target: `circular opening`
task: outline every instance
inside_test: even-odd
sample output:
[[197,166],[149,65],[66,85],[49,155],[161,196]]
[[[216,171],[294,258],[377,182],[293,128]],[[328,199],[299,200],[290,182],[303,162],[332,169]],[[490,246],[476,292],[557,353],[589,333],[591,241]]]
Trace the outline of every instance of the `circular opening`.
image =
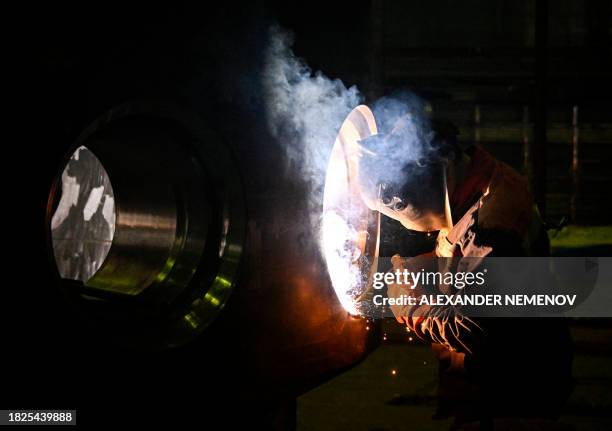
[[116,214],[114,193],[108,174],[94,153],[84,146],[80,146],[72,155],[63,170],[60,183],[61,193],[51,219],[52,246],[56,264],[60,275],[63,279],[76,280],[85,283],[98,271],[109,253],[115,231]]
[[331,153],[326,175],[324,194],[322,225],[322,247],[331,281],[340,303],[352,315],[360,315],[360,303],[367,293],[371,277],[377,266],[380,225],[380,215],[368,209],[361,197],[357,184],[359,141],[377,133],[376,124],[372,113],[366,106],[360,105],[347,116],[340,129]]
[[97,120],[84,131],[55,181],[46,215],[50,256],[62,280],[61,287],[79,314],[119,343],[154,348],[180,345],[199,335],[221,311],[234,287],[241,259],[244,236],[244,210],[241,183],[228,149],[193,114],[172,106],[133,102],[114,109]]

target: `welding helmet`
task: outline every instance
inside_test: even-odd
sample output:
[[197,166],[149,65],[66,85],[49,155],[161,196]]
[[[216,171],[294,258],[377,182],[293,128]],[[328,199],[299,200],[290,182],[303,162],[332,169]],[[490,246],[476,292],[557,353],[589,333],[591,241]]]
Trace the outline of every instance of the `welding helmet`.
[[457,155],[457,129],[448,121],[437,120],[428,122],[426,127],[417,123],[411,115],[405,115],[397,121],[388,133],[380,133],[359,142],[358,169],[359,173],[358,177],[360,193],[366,204],[371,209],[376,210],[400,222],[408,229],[419,231],[435,231],[447,226],[449,215],[446,176],[446,167]]

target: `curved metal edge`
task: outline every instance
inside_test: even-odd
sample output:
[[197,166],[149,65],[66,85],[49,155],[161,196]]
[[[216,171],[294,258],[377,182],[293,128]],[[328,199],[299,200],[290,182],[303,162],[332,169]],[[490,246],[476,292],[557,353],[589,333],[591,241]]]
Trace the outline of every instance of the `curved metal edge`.
[[[59,284],[63,281],[58,272],[52,252],[52,242],[50,225],[52,204],[57,191],[63,168],[76,149],[82,145],[97,132],[107,127],[114,121],[139,116],[169,120],[190,134],[198,144],[191,146],[206,169],[210,169],[216,187],[222,187],[221,198],[225,232],[224,246],[220,253],[220,265],[216,276],[210,286],[196,286],[200,293],[182,312],[171,314],[170,319],[153,328],[126,328],[125,334],[119,334],[120,343],[137,349],[156,350],[181,346],[197,338],[215,319],[226,305],[239,278],[246,236],[246,211],[243,179],[238,169],[235,155],[227,144],[210,129],[205,126],[205,121],[192,110],[173,101],[154,99],[141,99],[126,102],[101,115],[85,128],[65,154],[49,193],[45,218],[46,240],[49,253],[49,262]],[[82,305],[87,299],[70,289],[62,288],[61,291],[77,313],[90,320],[90,316],[83,316]],[[211,147],[211,142],[222,143]]]

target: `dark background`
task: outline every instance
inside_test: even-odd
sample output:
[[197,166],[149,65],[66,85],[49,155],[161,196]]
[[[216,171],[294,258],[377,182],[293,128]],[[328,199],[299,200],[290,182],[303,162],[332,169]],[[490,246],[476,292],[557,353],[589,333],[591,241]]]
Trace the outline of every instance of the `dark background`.
[[29,108],[32,118],[50,123],[45,128],[48,140],[78,134],[91,119],[119,102],[140,97],[169,97],[185,99],[210,115],[219,114],[218,105],[255,103],[267,25],[277,22],[295,34],[294,51],[315,70],[321,70],[330,77],[342,79],[347,86],[357,85],[369,101],[405,87],[428,99],[436,115],[450,119],[459,126],[462,140],[478,142],[514,167],[530,176],[541,209],[549,220],[557,221],[564,217],[583,224],[606,224],[612,214],[609,201],[604,199],[610,179],[605,161],[609,158],[611,107],[610,1],[481,1],[394,2],[390,1],[324,2],[257,2],[248,4],[160,6],[98,3],[39,7],[31,13],[23,31],[25,40],[31,44],[24,53],[35,62],[29,86],[35,101]]
[[[260,119],[261,105],[258,83],[267,26],[277,23],[295,33],[294,51],[312,67],[349,85],[357,85],[369,102],[404,86],[428,99],[435,114],[452,119],[460,128],[460,140],[475,141],[528,176],[546,220],[555,225],[564,218],[571,224],[557,250],[568,253],[596,248],[598,253],[609,253],[611,208],[609,196],[612,175],[608,165],[612,151],[612,3],[608,1],[507,1],[371,1],[344,2],[235,2],[163,5],[98,2],[32,5],[19,13],[19,27],[11,41],[27,66],[16,86],[22,95],[24,124],[12,145],[20,157],[27,153],[27,170],[14,180],[24,202],[24,230],[16,230],[18,250],[16,262],[7,262],[17,281],[5,282],[4,374],[10,380],[2,391],[3,407],[65,407],[59,402],[63,376],[53,371],[69,369],[85,381],[93,371],[81,355],[68,367],[69,353],[80,349],[71,345],[70,320],[44,267],[47,263],[42,216],[51,182],[56,174],[61,157],[86,125],[113,106],[135,98],[170,97],[194,108],[224,131],[231,131],[239,120],[251,114]],[[608,343],[588,343],[609,326],[607,322],[577,322],[588,356],[609,358]],[[602,394],[609,394],[610,380],[596,373],[595,382]],[[95,413],[97,405],[80,398],[78,405]],[[243,158],[263,157],[255,147]],[[605,369],[605,362],[596,361],[596,372]]]

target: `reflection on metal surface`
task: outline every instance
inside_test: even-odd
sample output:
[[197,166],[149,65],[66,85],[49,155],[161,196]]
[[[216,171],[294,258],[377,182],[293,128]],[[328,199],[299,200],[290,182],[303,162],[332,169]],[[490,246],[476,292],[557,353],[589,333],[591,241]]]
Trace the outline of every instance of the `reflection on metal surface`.
[[94,154],[82,145],[72,155],[61,175],[61,197],[51,220],[53,250],[59,273],[62,278],[87,282],[99,269],[108,254],[115,231],[115,206],[113,190],[107,172]]
[[[213,135],[182,111],[149,105],[129,104],[102,117],[82,134],[48,200],[54,202],[61,186],[62,193],[57,210],[52,214],[49,205],[48,219],[58,272],[61,278],[77,280],[83,283],[64,283],[66,291],[87,317],[113,337],[129,344],[157,348],[182,344],[194,338],[206,328],[224,306],[235,284],[244,238],[244,215],[241,184],[228,151]],[[94,238],[105,238],[104,249],[95,249],[96,255],[74,252]]]
[[367,292],[371,277],[377,266],[380,226],[380,213],[369,210],[360,197],[357,182],[359,146],[357,142],[378,133],[374,117],[369,108],[362,105],[354,109],[348,116],[342,125],[333,147],[326,176],[323,211],[322,244],[327,266],[334,289],[344,308],[353,315],[360,314],[360,298]]
[[[96,154],[112,182],[116,209],[116,227],[109,255],[100,269],[86,284],[64,280],[61,284],[69,302],[82,319],[74,323],[83,340],[94,346],[92,369],[109,371],[104,375],[138,376],[145,385],[132,385],[140,395],[158,397],[159,392],[149,391],[150,383],[164,388],[164,395],[179,400],[186,384],[202,393],[228,383],[243,398],[260,399],[263,392],[284,398],[305,392],[363,359],[381,340],[378,322],[350,316],[338,300],[325,267],[318,236],[313,235],[306,217],[312,211],[311,186],[296,169],[269,169],[286,163],[283,146],[251,125],[244,134],[220,140],[202,119],[167,104],[154,105],[150,101],[119,107],[104,115],[81,135],[73,150],[83,145]],[[159,355],[123,356],[126,350],[157,350],[177,346],[182,348]],[[365,245],[378,236],[371,229],[362,236]],[[114,387],[118,379],[100,379],[101,386]],[[60,193],[58,180],[48,202]],[[47,223],[51,226],[52,205],[48,204]],[[315,214],[321,214],[320,200]],[[99,387],[86,380],[87,387]],[[115,344],[122,345],[117,356]],[[372,253],[364,246],[364,256]]]
[[[116,211],[116,226],[109,254],[97,273],[86,283],[62,282],[63,289],[74,308],[91,325],[82,325],[84,334],[96,345],[105,346],[103,338],[132,349],[157,350],[181,345],[178,366],[171,370],[173,380],[187,382],[199,388],[210,387],[210,373],[223,373],[229,357],[240,363],[236,385],[241,392],[260,392],[263,385],[282,395],[302,393],[361,360],[381,339],[377,323],[349,316],[332,288],[318,241],[301,221],[312,206],[308,198],[309,184],[294,170],[266,170],[263,160],[272,157],[280,166],[283,155],[277,143],[261,138],[234,140],[236,162],[225,145],[196,116],[150,105],[130,104],[111,111],[85,131],[74,147],[85,146],[98,156],[113,185]],[[376,223],[365,226],[354,224],[355,229],[362,231],[359,260],[374,253],[372,239],[377,238]],[[253,142],[261,143],[263,158],[248,158],[244,150]],[[241,182],[237,166],[249,181]],[[136,364],[129,373],[138,373],[141,367]],[[52,208],[49,204],[48,221],[50,228]],[[147,381],[156,374],[145,373]]]

